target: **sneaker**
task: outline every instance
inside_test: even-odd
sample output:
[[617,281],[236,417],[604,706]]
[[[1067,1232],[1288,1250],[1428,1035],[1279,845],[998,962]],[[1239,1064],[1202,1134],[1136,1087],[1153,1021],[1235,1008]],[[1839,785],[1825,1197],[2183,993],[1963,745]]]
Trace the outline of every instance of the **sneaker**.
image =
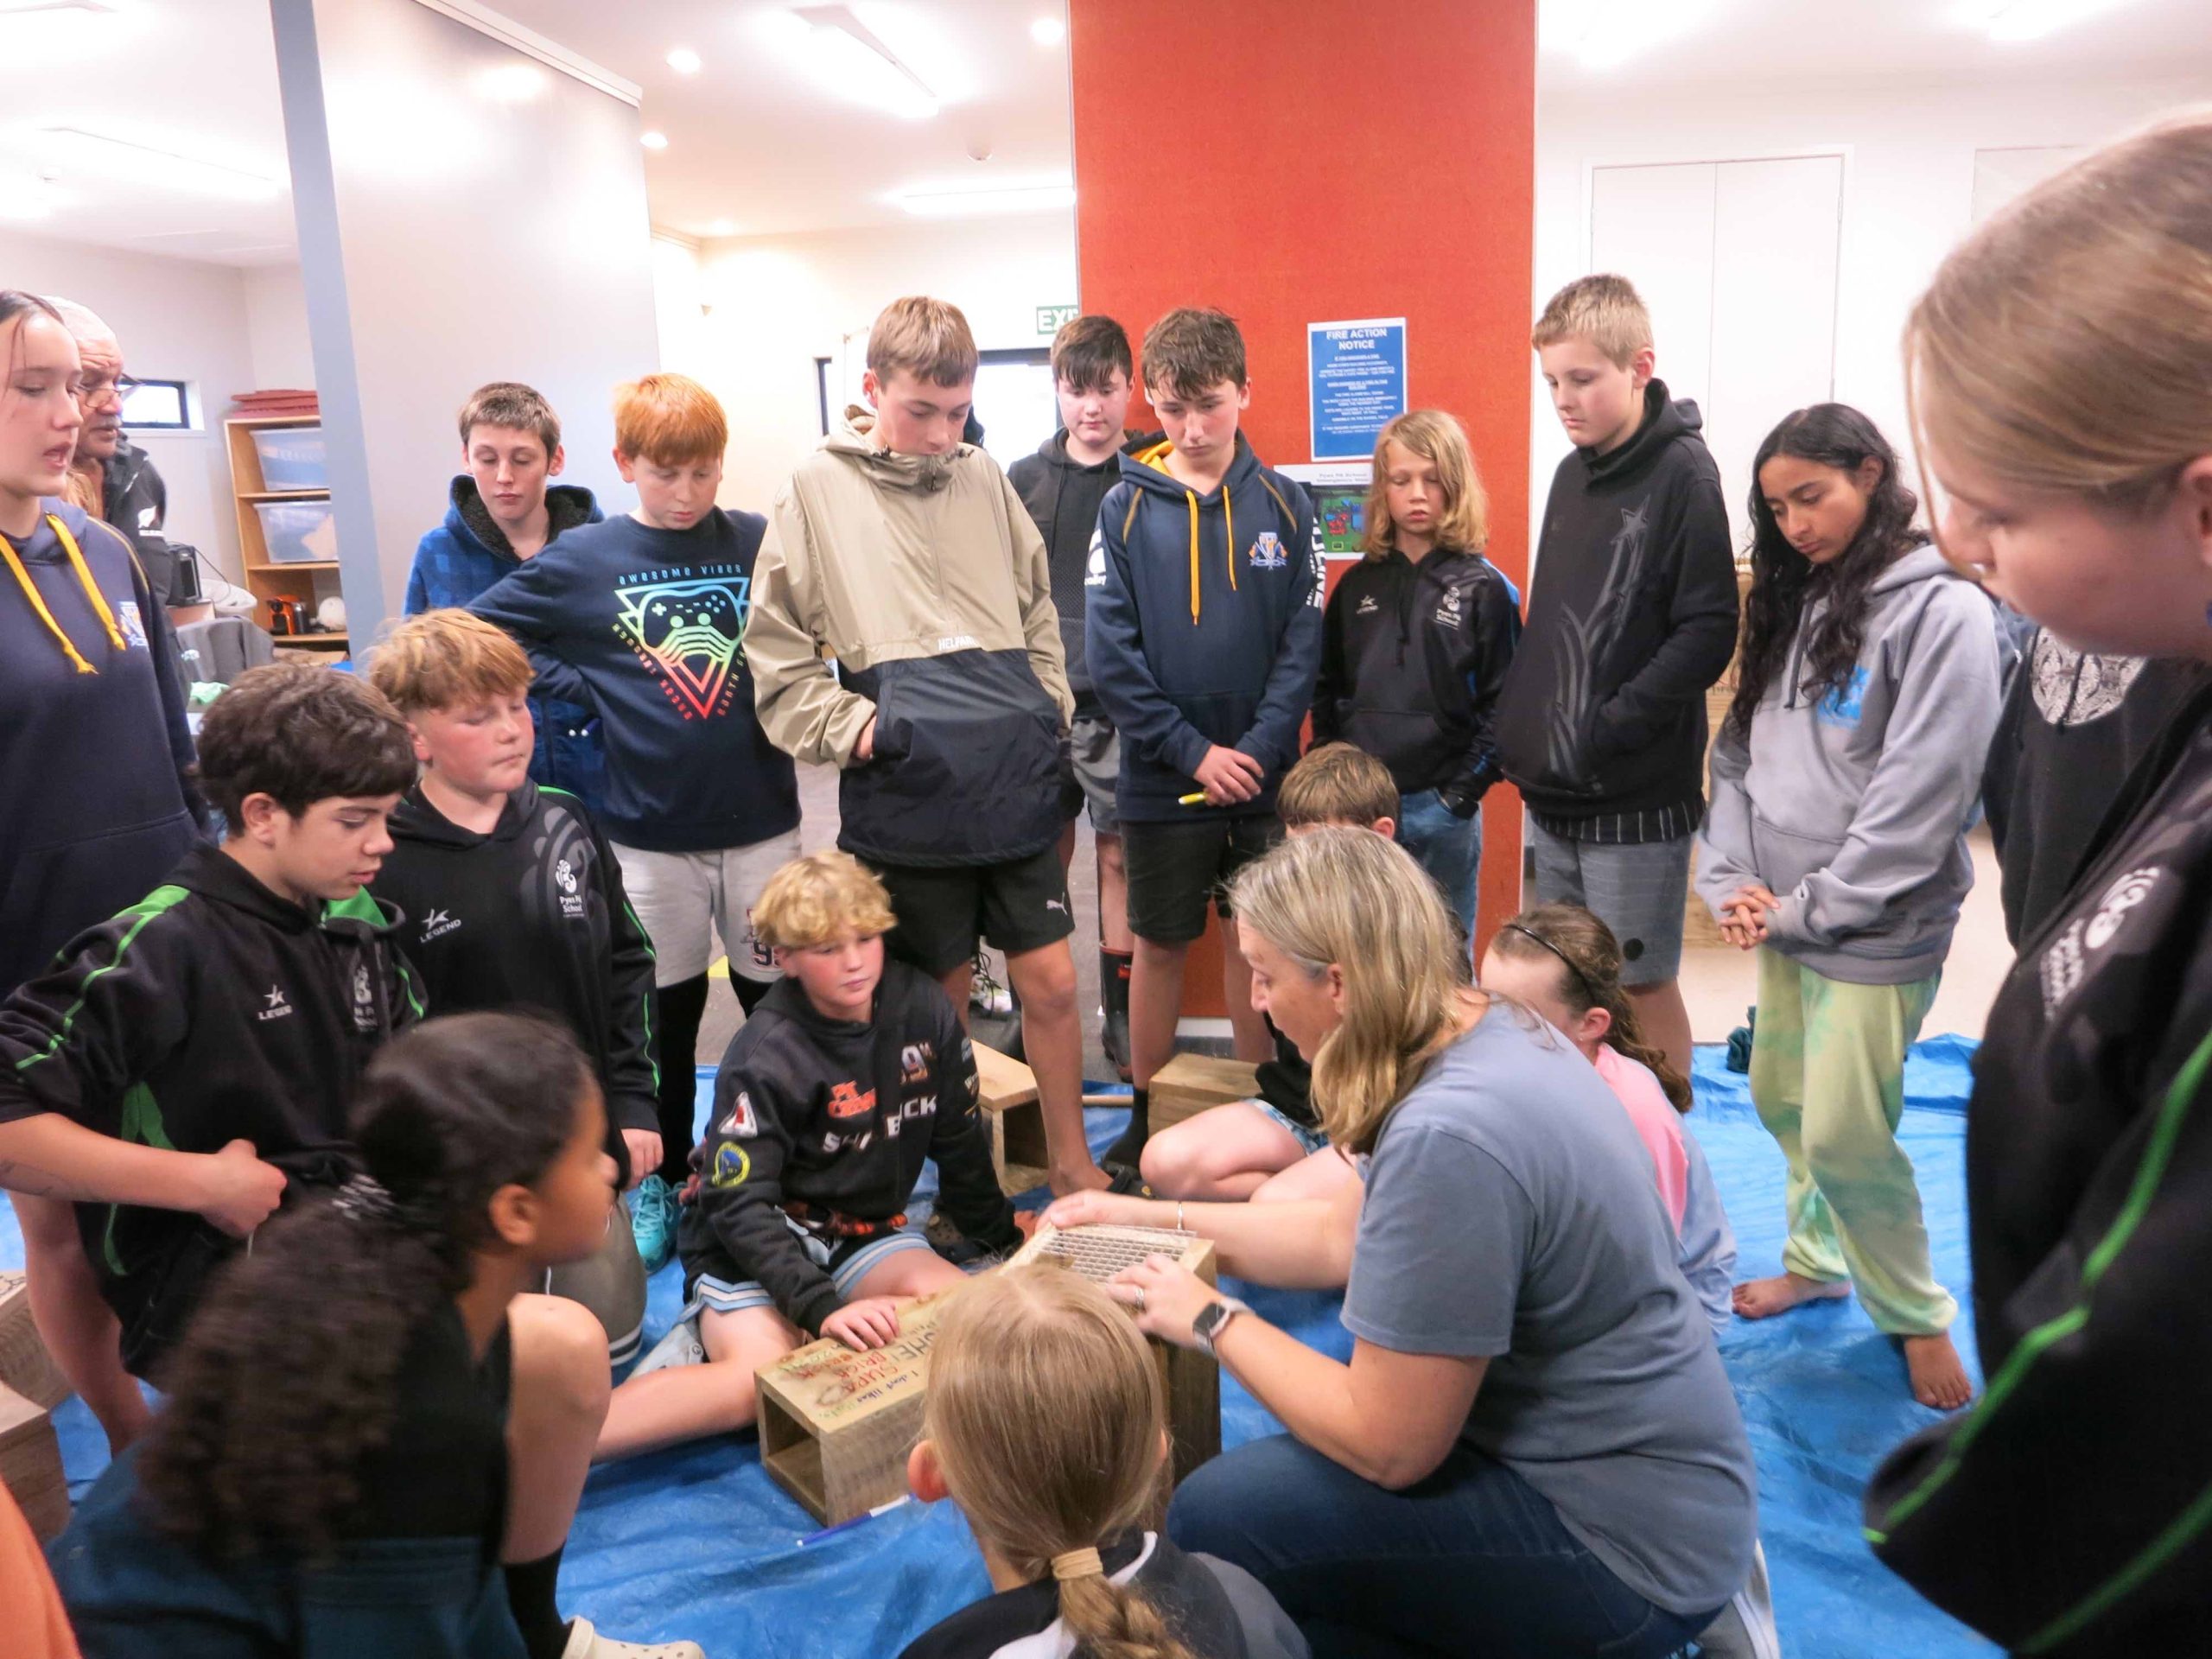
[[995,1017],[1004,1017],[1013,1013],[1014,1004],[1011,992],[1000,982],[991,972],[986,957],[979,950],[974,960],[970,994],[971,1007],[977,1011]]
[[655,1274],[674,1259],[680,1210],[674,1191],[658,1173],[648,1175],[631,1194],[632,1224],[637,1250],[648,1277]]
[[589,1621],[579,1617],[569,1621],[568,1639],[561,1659],[705,1659],[704,1651],[697,1643],[687,1641],[657,1643],[642,1643],[620,1641],[598,1634]]
[[631,1375],[632,1378],[657,1370],[705,1363],[706,1358],[696,1315],[678,1320],[645,1356]]

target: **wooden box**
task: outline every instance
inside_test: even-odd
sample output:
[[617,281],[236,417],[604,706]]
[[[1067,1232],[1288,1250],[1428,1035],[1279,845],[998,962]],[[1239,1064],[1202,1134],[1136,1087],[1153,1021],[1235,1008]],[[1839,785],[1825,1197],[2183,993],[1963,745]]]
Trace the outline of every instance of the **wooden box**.
[[[1217,1282],[1214,1245],[1198,1235],[1170,1230],[1092,1224],[1064,1230],[1040,1224],[1034,1237],[1013,1258],[1012,1265],[1044,1261],[1064,1266],[1101,1284],[1154,1252],[1174,1258],[1209,1284]],[[1161,1375],[1173,1448],[1172,1475],[1177,1484],[1221,1451],[1218,1363],[1209,1355],[1147,1338]]]
[[48,1412],[10,1389],[0,1386],[0,1482],[9,1489],[38,1539],[43,1543],[60,1534],[71,1516],[71,1503],[55,1433]]
[[1036,1081],[1032,1070],[1025,1064],[977,1041],[972,1044],[977,1069],[979,1104],[986,1115],[992,1138],[993,1158],[1003,1191],[1013,1196],[1042,1185],[1049,1161]]
[[51,1409],[70,1395],[71,1387],[45,1348],[33,1321],[25,1274],[21,1271],[0,1272],[0,1383],[42,1408]]
[[1257,1094],[1256,1067],[1246,1062],[1181,1052],[1154,1075],[1148,1090],[1150,1131],[1154,1135],[1210,1108],[1255,1097]]
[[825,1526],[849,1520],[906,1492],[906,1457],[919,1437],[928,1364],[938,1317],[958,1288],[900,1306],[899,1337],[878,1350],[855,1351],[831,1338],[804,1346],[758,1372],[758,1427],[763,1463],[772,1478]]

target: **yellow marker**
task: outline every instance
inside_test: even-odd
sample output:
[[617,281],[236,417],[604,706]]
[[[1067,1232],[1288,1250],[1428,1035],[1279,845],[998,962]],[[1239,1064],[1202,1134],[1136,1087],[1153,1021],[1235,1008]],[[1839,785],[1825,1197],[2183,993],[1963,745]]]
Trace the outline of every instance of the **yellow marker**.
[[1205,804],[1208,798],[1204,791],[1179,797],[1179,804],[1185,806],[1193,806]]

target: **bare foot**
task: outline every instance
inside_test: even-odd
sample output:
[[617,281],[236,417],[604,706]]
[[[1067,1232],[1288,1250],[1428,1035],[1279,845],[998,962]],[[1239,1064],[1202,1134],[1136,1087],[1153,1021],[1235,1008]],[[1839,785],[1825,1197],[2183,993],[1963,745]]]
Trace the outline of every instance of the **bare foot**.
[[1065,1197],[1082,1191],[1102,1189],[1110,1185],[1112,1178],[1094,1161],[1088,1161],[1072,1169],[1053,1168],[1048,1178],[1049,1187],[1054,1197]]
[[1957,1410],[1972,1400],[1972,1387],[1959,1354],[1948,1332],[1928,1336],[1907,1336],[1901,1342],[1915,1398],[1924,1406],[1945,1411]]
[[1847,1281],[1821,1281],[1789,1271],[1779,1275],[1747,1281],[1735,1286],[1732,1300],[1735,1313],[1748,1319],[1760,1319],[1784,1313],[1808,1300],[1846,1297],[1851,1290]]

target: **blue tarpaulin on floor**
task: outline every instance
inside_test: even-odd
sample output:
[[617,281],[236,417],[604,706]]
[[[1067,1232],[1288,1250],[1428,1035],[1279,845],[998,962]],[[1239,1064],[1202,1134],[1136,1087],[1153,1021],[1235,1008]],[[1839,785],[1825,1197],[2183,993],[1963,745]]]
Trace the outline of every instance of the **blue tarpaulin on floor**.
[[[796,1544],[816,1523],[766,1476],[750,1434],[641,1459],[593,1474],[563,1561],[561,1604],[615,1637],[701,1641],[713,1659],[855,1659],[893,1654],[921,1630],[988,1590],[981,1562],[957,1512],[912,1504],[816,1546]],[[1859,1539],[1859,1492],[1877,1460],[1933,1415],[1911,1402],[1899,1356],[1852,1300],[1823,1302],[1758,1325],[1738,1321],[1720,1342],[1759,1463],[1761,1522],[1784,1649],[1794,1659],[1841,1659],[1877,1653],[1940,1659],[1997,1651],[1927,1605],[1876,1562]],[[1942,1037],[1917,1045],[1909,1066],[1902,1139],[1919,1173],[1937,1276],[1966,1304],[1967,1289],[1962,1161],[1972,1043]],[[1738,1233],[1743,1275],[1778,1272],[1783,1234],[1783,1160],[1751,1111],[1744,1077],[1726,1071],[1717,1046],[1698,1052],[1695,1129]],[[1326,1352],[1349,1355],[1333,1295],[1240,1288],[1260,1312]],[[79,1492],[105,1463],[105,1445],[85,1408],[73,1399],[55,1414],[72,1484]],[[1224,1377],[1223,1441],[1231,1446],[1280,1427],[1231,1380]],[[655,1340],[678,1311],[681,1270],[671,1265],[653,1283],[645,1338]],[[10,1219],[0,1223],[0,1266],[21,1264],[21,1243]],[[1091,1111],[1092,1141],[1102,1147],[1120,1126],[1121,1112]],[[1963,1313],[1956,1335],[1971,1363],[1972,1332]],[[713,1074],[701,1070],[702,1111]]]

